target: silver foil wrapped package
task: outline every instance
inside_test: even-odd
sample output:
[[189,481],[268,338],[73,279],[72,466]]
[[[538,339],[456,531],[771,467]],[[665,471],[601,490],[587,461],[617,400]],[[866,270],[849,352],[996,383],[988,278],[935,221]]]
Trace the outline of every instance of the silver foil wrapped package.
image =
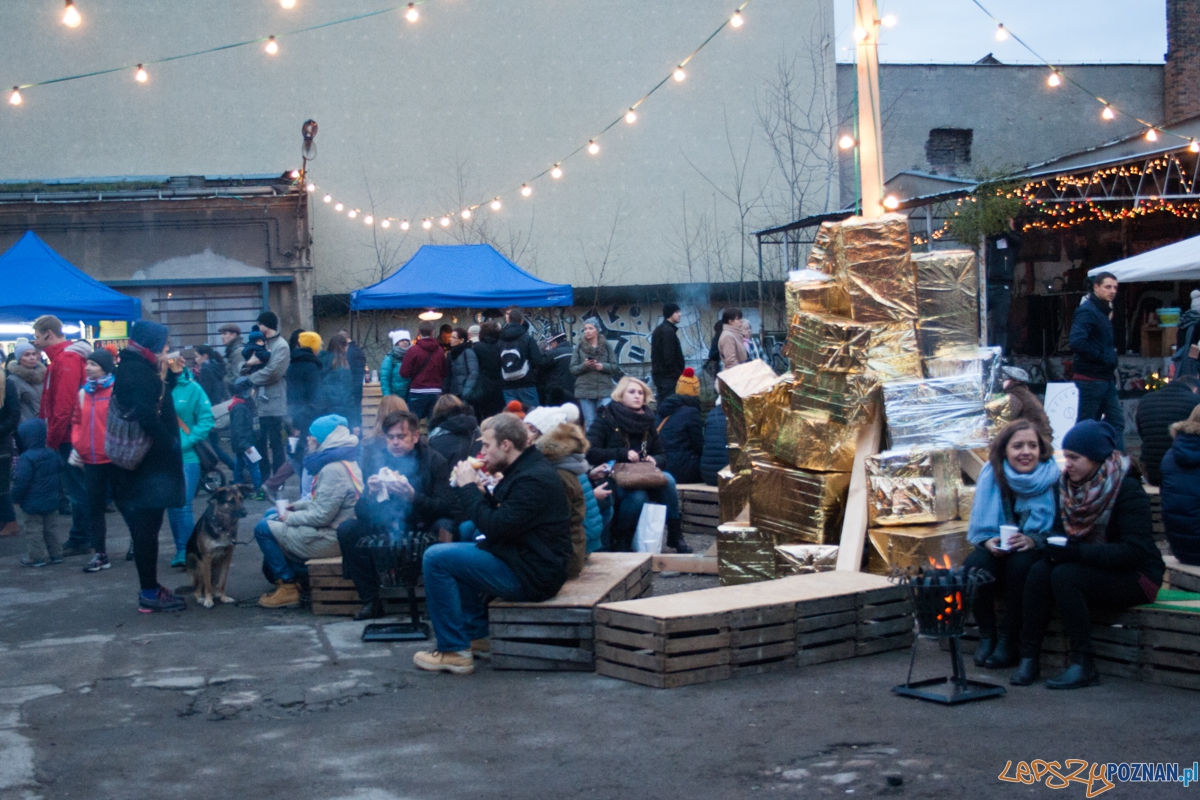
[[978,376],[966,375],[883,383],[883,394],[887,425],[892,447],[896,449],[915,447],[939,449],[969,449],[987,446],[987,421]]
[[925,358],[924,363],[925,377],[934,378],[973,376],[977,382],[978,397],[982,403],[990,400],[996,385],[1003,352],[1000,347],[970,347],[948,352],[935,358]]
[[869,520],[871,526],[884,526],[938,523],[954,519],[958,511],[957,491],[961,480],[961,468],[956,451],[911,448],[890,451],[868,456],[865,463],[869,490]]
[[774,548],[775,558],[775,574],[777,578],[818,572],[833,571],[836,567],[839,545],[779,545]]

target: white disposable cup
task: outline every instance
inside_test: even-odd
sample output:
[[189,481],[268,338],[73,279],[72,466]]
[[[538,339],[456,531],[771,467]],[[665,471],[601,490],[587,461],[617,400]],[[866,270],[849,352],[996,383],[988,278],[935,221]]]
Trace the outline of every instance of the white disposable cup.
[[1016,537],[1020,535],[1020,530],[1017,526],[1009,525],[1001,525],[999,529],[1000,533],[1000,545],[1001,549],[1008,550],[1012,549],[1015,545]]
[[299,438],[297,437],[288,437],[288,448],[290,453],[295,453],[297,446],[298,448]]
[[283,499],[275,501],[275,507],[280,517],[283,517],[287,511],[288,501]]
[[1064,536],[1049,536],[1046,541],[1049,545],[1059,547],[1065,547],[1068,543],[1068,539]]

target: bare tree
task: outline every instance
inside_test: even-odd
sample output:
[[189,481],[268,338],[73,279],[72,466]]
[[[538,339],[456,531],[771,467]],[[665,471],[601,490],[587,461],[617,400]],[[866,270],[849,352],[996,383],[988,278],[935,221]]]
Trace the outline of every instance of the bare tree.
[[589,247],[583,240],[579,241],[583,266],[593,290],[591,309],[599,308],[601,291],[604,286],[614,285],[628,273],[629,266],[620,262],[618,235],[621,221],[621,209],[619,203],[614,213],[607,239],[596,247],[593,252],[589,252]]

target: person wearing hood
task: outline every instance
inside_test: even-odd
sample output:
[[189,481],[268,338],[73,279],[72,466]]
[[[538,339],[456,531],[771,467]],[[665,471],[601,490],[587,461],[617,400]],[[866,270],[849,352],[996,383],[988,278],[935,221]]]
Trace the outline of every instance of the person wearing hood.
[[1078,420],[1103,420],[1112,426],[1117,435],[1116,443],[1123,443],[1124,417],[1119,399],[1115,373],[1118,361],[1111,318],[1118,285],[1116,277],[1107,271],[1089,277],[1090,289],[1075,312],[1070,330],[1069,345],[1073,355],[1073,381],[1079,391]]
[[1196,356],[1192,355],[1192,347],[1200,344],[1200,288],[1190,292],[1191,307],[1181,315],[1178,326],[1176,349],[1172,357],[1173,367],[1173,378],[1188,376],[1195,377],[1200,373],[1200,362]]
[[717,324],[718,333],[717,346],[721,370],[728,369],[748,361],[749,357],[744,340],[745,331],[741,324],[742,312],[739,308],[727,308],[722,311],[721,319]]
[[1161,463],[1161,495],[1162,518],[1167,539],[1174,556],[1184,564],[1200,566],[1200,406],[1195,406],[1186,420],[1173,424],[1169,429],[1174,441]]
[[450,342],[451,346],[447,355],[450,363],[450,373],[448,387],[450,393],[469,403],[475,398],[479,388],[479,363],[466,330],[462,328],[452,330]]
[[44,420],[36,419],[21,424],[17,429],[16,440],[19,452],[11,492],[11,499],[21,511],[21,528],[25,535],[27,546],[27,554],[19,562],[26,567],[44,567],[48,563],[55,564],[63,562],[61,547],[56,534],[60,472],[57,454],[46,446],[47,425]]
[[214,421],[211,404],[206,394],[189,370],[185,369],[181,358],[168,359],[168,370],[177,376],[171,392],[179,425],[183,469],[185,478],[185,492],[184,501],[179,507],[168,507],[167,514],[175,544],[176,552],[169,566],[181,569],[186,566],[186,546],[195,525],[193,505],[202,472],[200,459],[195,450],[196,446],[207,439],[214,426]]
[[111,485],[113,466],[107,454],[105,445],[108,413],[114,380],[115,362],[108,350],[96,349],[89,355],[86,365],[88,381],[80,391],[72,422],[72,460],[82,463],[87,494],[92,549],[96,553],[82,571],[92,573],[111,567],[107,554],[105,510]]
[[21,411],[17,378],[5,377],[0,382],[0,537],[13,536],[20,532],[10,496],[10,488],[12,461],[12,449],[13,437],[21,420]]
[[434,324],[427,320],[421,322],[418,328],[418,339],[405,355],[401,367],[401,376],[410,380],[408,399],[410,410],[423,420],[428,417],[442,392],[449,370],[445,354],[437,338],[434,337]]
[[603,523],[600,510],[588,475],[590,468],[586,456],[589,444],[585,434],[578,424],[580,413],[574,403],[558,406],[538,406],[523,419],[537,447],[556,471],[562,483],[571,507],[571,530],[572,556],[568,564],[567,579],[576,577],[582,572],[588,553],[600,549]]
[[505,402],[520,401],[527,412],[538,406],[537,380],[544,358],[528,329],[523,312],[517,308],[510,308],[506,313],[506,324],[501,330],[499,342],[502,385]]
[[90,550],[90,538],[88,528],[86,491],[81,470],[69,465],[71,422],[79,388],[86,382],[85,360],[92,350],[91,345],[82,339],[71,343],[64,337],[61,320],[51,315],[45,315],[35,320],[33,326],[35,334],[34,344],[51,362],[44,382],[38,416],[47,421],[47,446],[59,453],[62,470],[60,486],[70,504],[72,526],[63,550],[64,556],[87,554]]
[[264,337],[264,344],[270,354],[270,360],[261,368],[251,374],[251,380],[257,388],[257,409],[259,416],[259,452],[265,463],[267,474],[272,474],[284,464],[287,459],[284,424],[288,409],[286,372],[290,362],[290,349],[287,342],[279,334],[279,319],[273,311],[263,311],[257,319],[258,326]]
[[310,500],[299,500],[279,512],[272,508],[253,530],[263,555],[265,574],[275,581],[276,588],[258,599],[262,608],[294,608],[300,604],[299,572],[308,559],[340,557],[337,533],[338,526],[351,517],[363,489],[362,473],[356,461],[359,439],[349,431],[347,418],[337,415],[326,415],[315,419],[309,428],[308,454],[304,460],[304,470],[313,477]]
[[[1042,558],[1047,536],[1056,523],[1056,496],[1059,473],[1050,439],[1043,437],[1033,422],[1024,419],[1009,423],[997,436],[991,446],[988,461],[979,472],[967,535],[975,549],[965,560],[964,567],[985,569],[996,581],[980,585],[974,608],[980,631],[980,643],[974,655],[975,665],[996,668],[1015,666],[1018,660],[1018,644],[1022,621],[1021,610],[1026,576],[1034,563]],[[994,600],[1001,589],[1005,603],[1005,626],[998,636]],[[1002,525],[1016,526],[1021,532],[1006,548],[999,534]]]
[[469,457],[477,455],[481,446],[481,433],[472,407],[453,394],[441,396],[435,405],[428,423],[429,433],[428,438],[429,446],[443,456],[448,464],[456,464]]
[[218,331],[221,336],[224,347],[226,372],[225,380],[228,391],[232,394],[232,387],[236,378],[240,376],[244,360],[242,353],[245,342],[242,337],[240,326],[235,323],[228,323],[221,326]]
[[575,396],[579,402],[583,415],[585,429],[590,427],[595,419],[598,408],[610,403],[613,384],[613,377],[617,370],[617,360],[612,348],[600,331],[600,325],[597,320],[587,319],[584,324],[570,364],[570,371],[575,377]]
[[[1139,400],[1135,416],[1138,433],[1142,440],[1140,462],[1146,474],[1147,483],[1156,487],[1162,482],[1161,464],[1167,452],[1172,446],[1171,427],[1176,423],[1186,420],[1200,402],[1200,397],[1197,393],[1200,383],[1195,376],[1184,376],[1175,379],[1158,389],[1148,393]],[[1195,510],[1200,513],[1200,506]]]
[[474,399],[468,400],[476,410],[477,419],[482,420],[503,411],[506,401],[503,395],[504,386],[500,353],[500,327],[496,322],[488,320],[480,325],[479,340],[472,347],[472,351],[476,357],[479,367],[478,383]]
[[165,509],[183,507],[186,494],[183,466],[181,434],[172,393],[180,373],[168,368],[166,356],[169,348],[169,328],[150,320],[139,320],[131,327],[129,344],[121,352],[115,375],[110,403],[138,424],[151,441],[150,448],[133,469],[115,468],[111,473],[113,497],[130,532],[140,587],[139,610],[146,613],[184,610],[186,603],[157,582],[158,542]]
[[401,329],[392,331],[388,334],[393,346],[391,351],[383,358],[379,371],[381,391],[383,396],[394,395],[408,401],[411,381],[400,374],[404,358],[411,346],[411,336],[408,330]]
[[1093,685],[1099,681],[1094,662],[1090,620],[1093,610],[1115,611],[1155,601],[1166,569],[1153,535],[1149,498],[1142,487],[1136,464],[1118,449],[1119,433],[1106,422],[1086,420],[1076,424],[1063,439],[1062,448],[1065,465],[1059,486],[1060,504],[1058,527],[1065,535],[1061,540],[1048,536],[1045,557],[1029,568],[1023,600],[1020,663],[1009,683],[1028,686],[1039,677],[1041,648],[1052,608],[1056,608],[1070,650],[1071,664],[1062,674],[1046,681],[1046,688],[1065,690]]
[[1033,423],[1041,436],[1045,437],[1047,441],[1054,441],[1053,431],[1042,404],[1028,387],[1030,376],[1025,370],[1016,367],[1006,366],[1001,369],[1003,390],[1009,399],[1009,409],[1012,421],[1019,419],[1026,419]]
[[39,351],[25,339],[19,339],[13,348],[14,358],[7,366],[8,375],[14,380],[20,405],[21,423],[39,416],[41,399],[47,368],[41,360]]
[[699,397],[700,385],[691,367],[685,368],[675,384],[675,392],[660,402],[657,409],[657,430],[664,452],[662,469],[672,475],[678,483],[697,483],[701,481],[700,462],[704,447],[704,427],[701,413]]

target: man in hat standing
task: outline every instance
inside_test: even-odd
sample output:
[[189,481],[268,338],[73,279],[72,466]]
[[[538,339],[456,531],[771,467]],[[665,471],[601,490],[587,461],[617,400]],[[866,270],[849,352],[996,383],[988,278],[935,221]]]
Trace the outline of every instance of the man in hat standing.
[[286,374],[290,361],[290,349],[287,342],[280,337],[278,329],[279,323],[277,315],[270,310],[261,312],[257,320],[259,331],[263,334],[265,346],[271,355],[266,365],[249,375],[251,381],[257,388],[257,406],[260,428],[258,448],[263,459],[264,473],[272,474],[286,462],[287,454],[285,446],[284,419],[287,414],[287,397]]
[[678,326],[682,315],[679,306],[674,303],[666,303],[663,307],[663,321],[651,334],[651,372],[657,398],[665,398],[674,393],[676,384],[686,365],[678,335]]

